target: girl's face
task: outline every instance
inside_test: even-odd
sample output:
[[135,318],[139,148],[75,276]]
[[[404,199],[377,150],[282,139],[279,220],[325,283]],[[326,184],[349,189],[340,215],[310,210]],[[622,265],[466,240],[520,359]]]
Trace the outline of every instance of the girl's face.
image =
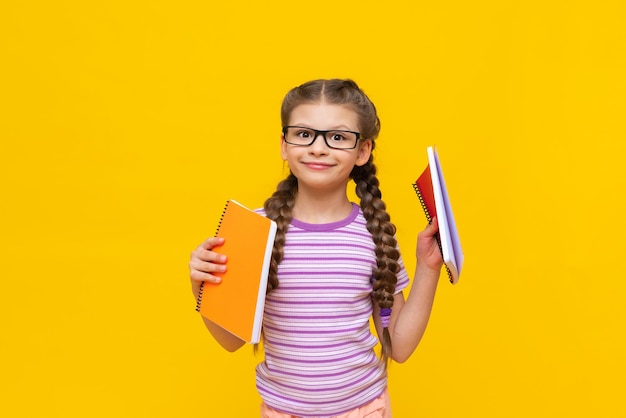
[[[298,179],[300,186],[306,186],[318,189],[345,188],[349,180],[349,176],[355,165],[360,166],[364,165],[370,157],[372,144],[370,140],[359,140],[355,149],[335,149],[327,146],[322,135],[318,135],[313,144],[308,146],[292,145],[285,142],[283,135],[281,145],[281,157],[288,162],[291,171]],[[334,130],[359,131],[358,118],[356,112],[343,105],[326,104],[321,103],[317,104],[303,104],[294,108],[290,116],[289,125],[327,131]]]

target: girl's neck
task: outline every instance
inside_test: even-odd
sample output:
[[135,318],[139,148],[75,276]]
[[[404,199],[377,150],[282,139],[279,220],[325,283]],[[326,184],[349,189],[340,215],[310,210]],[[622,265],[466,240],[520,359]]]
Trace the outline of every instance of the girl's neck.
[[300,189],[297,194],[293,211],[293,217],[303,222],[314,224],[322,224],[336,222],[345,219],[352,212],[352,205],[345,192],[332,194],[324,193],[312,193]]

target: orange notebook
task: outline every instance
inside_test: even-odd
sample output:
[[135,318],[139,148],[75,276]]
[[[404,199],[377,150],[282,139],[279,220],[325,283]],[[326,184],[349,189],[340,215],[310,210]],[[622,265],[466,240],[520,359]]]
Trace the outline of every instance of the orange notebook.
[[214,274],[222,278],[221,284],[204,283],[200,291],[196,309],[200,314],[246,342],[251,343],[258,343],[260,339],[270,261],[277,227],[275,222],[247,208],[234,200],[229,200],[226,204],[215,235],[225,239],[223,246],[212,248],[215,252],[227,255],[227,272]]
[[437,239],[443,258],[450,282],[454,284],[458,282],[464,258],[458,233],[437,151],[434,147],[427,147],[428,165],[413,185],[429,223],[436,216],[438,221],[439,231]]

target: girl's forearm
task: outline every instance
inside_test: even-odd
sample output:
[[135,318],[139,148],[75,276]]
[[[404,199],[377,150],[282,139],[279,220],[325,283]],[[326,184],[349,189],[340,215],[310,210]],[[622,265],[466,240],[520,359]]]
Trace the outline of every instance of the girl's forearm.
[[225,330],[211,321],[203,317],[204,324],[216,341],[225,349],[230,352],[233,352],[245,345],[245,341],[242,340],[230,333]]
[[[205,326],[210,333],[219,344],[225,349],[230,352],[233,352],[245,345],[245,341],[242,340],[228,332],[221,327],[204,317],[202,317]],[[200,288],[200,284],[192,281],[192,292],[196,300],[198,299]]]
[[394,360],[401,363],[407,360],[417,347],[426,329],[432,309],[440,272],[440,270],[433,270],[418,264],[416,268],[413,283],[407,299],[398,315],[393,331],[392,338],[392,355]]

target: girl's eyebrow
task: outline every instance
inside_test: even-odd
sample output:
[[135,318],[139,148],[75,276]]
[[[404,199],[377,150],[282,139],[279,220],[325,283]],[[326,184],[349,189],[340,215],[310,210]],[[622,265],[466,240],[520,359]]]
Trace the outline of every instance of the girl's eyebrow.
[[[357,131],[345,125],[341,124],[329,129],[323,129],[325,131],[338,130],[355,131]],[[311,127],[309,124],[298,123],[294,123],[288,126],[294,126],[308,128],[310,129],[323,130]]]

